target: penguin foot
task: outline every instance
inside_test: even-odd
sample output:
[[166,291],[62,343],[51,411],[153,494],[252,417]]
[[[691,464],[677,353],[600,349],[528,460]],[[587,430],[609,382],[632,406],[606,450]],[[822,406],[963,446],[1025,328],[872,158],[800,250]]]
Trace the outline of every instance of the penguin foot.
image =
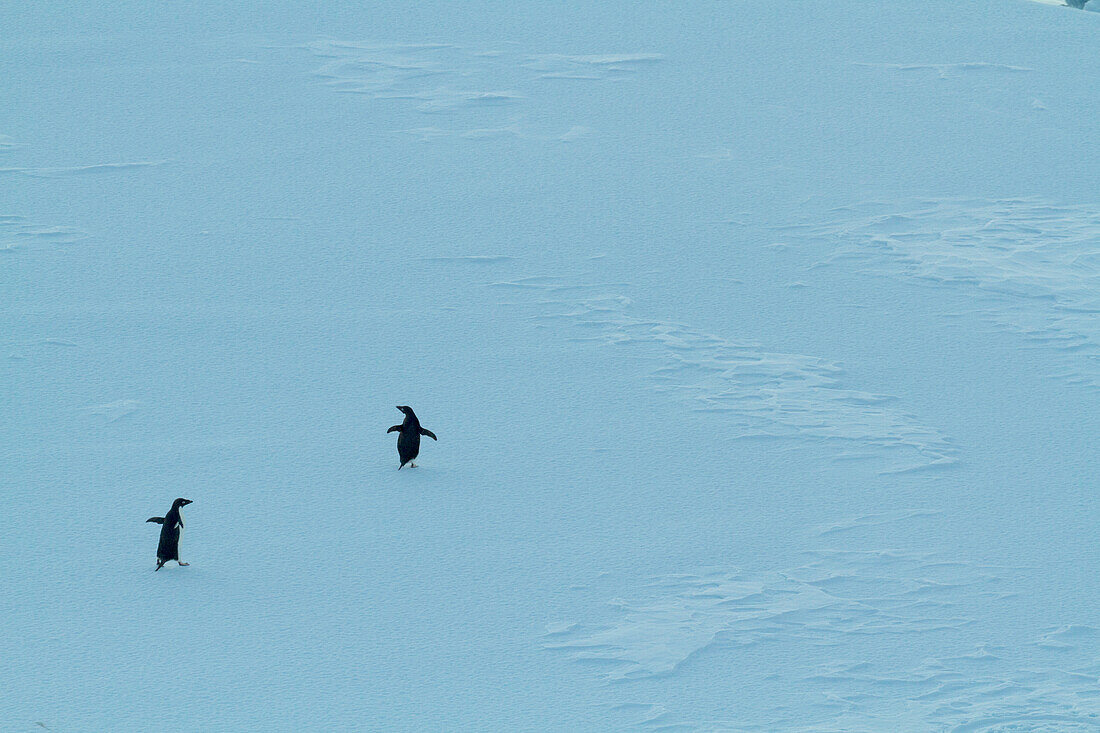
[[188,566],[191,564],[189,563],[178,562],[178,565],[181,566]]
[[416,468],[417,466],[418,465],[414,463],[410,463],[409,466],[411,468]]

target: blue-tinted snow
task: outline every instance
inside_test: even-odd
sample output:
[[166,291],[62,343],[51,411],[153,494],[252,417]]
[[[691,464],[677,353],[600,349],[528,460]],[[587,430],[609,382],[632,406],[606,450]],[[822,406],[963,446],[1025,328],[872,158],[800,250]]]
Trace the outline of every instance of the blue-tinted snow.
[[[1100,726],[1100,584],[1095,481],[1100,338],[1095,325],[1100,200],[1100,110],[1094,73],[1100,16],[1018,0],[835,3],[330,4],[306,12],[299,4],[12,3],[0,9],[0,253],[3,495],[0,520],[0,730],[165,730],[1093,730]],[[192,499],[182,551],[191,566],[152,573],[157,531],[143,520],[164,513],[176,495]],[[395,404],[411,404],[440,442],[425,441],[419,469],[396,471]]]

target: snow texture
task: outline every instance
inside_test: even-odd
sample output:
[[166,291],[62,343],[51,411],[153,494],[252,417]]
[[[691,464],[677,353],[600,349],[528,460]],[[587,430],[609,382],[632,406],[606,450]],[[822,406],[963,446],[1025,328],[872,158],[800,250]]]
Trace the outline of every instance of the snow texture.
[[[1096,442],[1100,428],[1100,104],[1096,82],[1097,16],[1025,0],[976,2],[406,3],[213,3],[8,3],[0,6],[4,101],[0,108],[0,458],[0,731],[378,730],[1093,731],[1100,729],[1100,592]],[[181,566],[153,573],[160,517],[177,497],[189,498]],[[423,441],[417,467],[398,472],[394,405],[410,405],[439,441]]]

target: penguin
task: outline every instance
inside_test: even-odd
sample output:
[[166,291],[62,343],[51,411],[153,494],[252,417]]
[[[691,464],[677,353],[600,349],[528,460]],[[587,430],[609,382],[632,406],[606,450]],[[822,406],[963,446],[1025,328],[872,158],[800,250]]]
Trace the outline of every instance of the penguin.
[[400,461],[399,470],[408,463],[412,467],[416,467],[416,463],[410,463],[418,456],[421,435],[427,436],[434,440],[438,440],[435,434],[428,430],[421,427],[419,421],[411,407],[407,406],[397,406],[397,409],[404,413],[405,417],[402,424],[393,426],[388,429],[387,433],[399,431],[398,446]]
[[183,518],[180,509],[193,501],[178,497],[173,503],[171,508],[165,517],[152,517],[145,521],[161,524],[162,526],[157,553],[157,565],[155,571],[159,571],[169,560],[175,560],[179,566],[186,566],[190,564],[179,561],[179,542],[183,528]]

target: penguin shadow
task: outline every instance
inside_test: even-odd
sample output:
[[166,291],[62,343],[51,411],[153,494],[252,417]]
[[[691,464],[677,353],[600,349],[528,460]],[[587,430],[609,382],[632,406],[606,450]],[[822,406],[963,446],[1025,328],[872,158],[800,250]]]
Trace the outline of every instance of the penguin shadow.
[[424,464],[418,459],[415,467],[407,464],[399,468],[397,460],[391,460],[387,452],[386,460],[378,464],[371,466],[365,474],[361,473],[353,479],[353,483],[360,484],[365,480],[375,486],[387,486],[398,490],[411,486],[429,488],[437,485],[446,472],[442,470],[431,460]]
[[152,570],[158,577],[172,576],[182,580],[186,578],[189,584],[194,584],[190,582],[204,577],[209,578],[209,573],[205,572],[203,566],[194,564],[189,561],[184,566],[175,565],[174,561],[171,565],[166,565],[158,572],[155,564],[142,564],[138,569],[139,574],[145,574]]

